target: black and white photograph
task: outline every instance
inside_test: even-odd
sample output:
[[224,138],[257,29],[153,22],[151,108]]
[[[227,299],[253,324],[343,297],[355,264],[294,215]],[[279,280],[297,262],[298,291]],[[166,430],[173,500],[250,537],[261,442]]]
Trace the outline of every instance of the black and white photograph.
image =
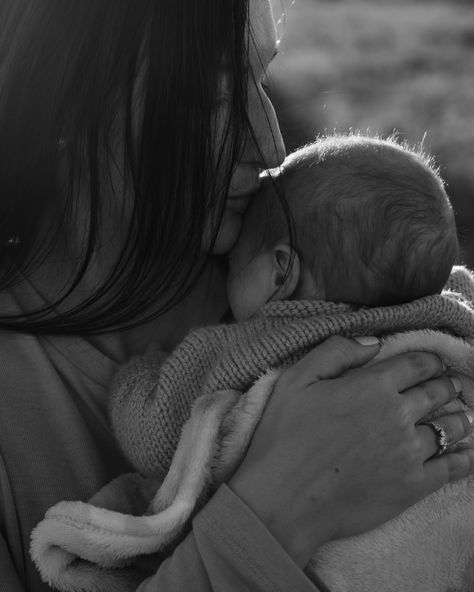
[[474,0],[0,0],[0,592],[474,592]]

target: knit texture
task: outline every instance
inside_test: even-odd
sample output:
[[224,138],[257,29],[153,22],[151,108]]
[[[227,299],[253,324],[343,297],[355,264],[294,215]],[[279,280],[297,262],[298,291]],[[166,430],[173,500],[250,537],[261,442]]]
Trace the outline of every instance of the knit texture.
[[117,437],[128,458],[140,472],[164,478],[169,468],[180,437],[182,427],[189,417],[194,400],[201,395],[228,389],[246,392],[258,378],[270,368],[284,367],[294,363],[320,342],[335,334],[351,337],[365,335],[383,336],[394,332],[429,328],[443,331],[465,338],[474,338],[474,311],[470,302],[474,296],[474,280],[470,272],[461,267],[455,267],[443,294],[424,297],[410,303],[395,306],[357,309],[351,305],[319,301],[274,301],[263,307],[255,317],[244,323],[206,327],[191,332],[169,357],[157,352],[135,357],[120,370],[114,381],[111,399],[111,419]]

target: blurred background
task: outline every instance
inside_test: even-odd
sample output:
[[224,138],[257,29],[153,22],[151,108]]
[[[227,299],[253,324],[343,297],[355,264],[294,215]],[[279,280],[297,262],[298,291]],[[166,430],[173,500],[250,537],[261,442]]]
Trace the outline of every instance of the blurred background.
[[455,210],[462,250],[462,261],[474,269],[474,0],[271,0],[280,39],[280,52],[270,70],[270,93],[279,117],[288,152],[323,132],[358,130],[387,136],[395,130],[400,138],[416,146],[420,145],[436,159]]

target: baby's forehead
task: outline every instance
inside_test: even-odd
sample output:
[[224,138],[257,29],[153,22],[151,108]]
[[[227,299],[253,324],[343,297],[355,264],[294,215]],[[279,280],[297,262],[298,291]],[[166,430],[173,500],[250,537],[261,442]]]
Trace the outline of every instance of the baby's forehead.
[[263,198],[261,208],[265,202],[267,209],[277,204],[279,197],[284,199],[290,210],[297,209],[300,214],[306,213],[310,214],[318,204],[322,204],[326,195],[330,195],[330,188],[339,175],[340,168],[334,163],[326,163],[322,165],[318,160],[307,155],[303,158],[297,157],[283,163],[282,168],[271,170],[263,180],[261,194]]
[[281,226],[281,220],[285,218],[285,210],[294,213],[295,208],[301,213],[305,212],[309,214],[312,208],[310,202],[315,199],[314,191],[315,185],[315,176],[325,176],[326,172],[313,170],[308,174],[308,167],[305,162],[304,166],[292,167],[283,166],[278,168],[265,171],[261,176],[261,187],[253,197],[245,213],[243,229],[240,237],[245,241],[250,241],[263,235],[270,224]]

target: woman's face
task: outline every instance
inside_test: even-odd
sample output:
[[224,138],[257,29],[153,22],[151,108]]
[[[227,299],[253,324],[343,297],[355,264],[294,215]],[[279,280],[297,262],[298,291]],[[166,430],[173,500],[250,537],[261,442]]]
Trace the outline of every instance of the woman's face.
[[259,175],[263,167],[275,168],[285,159],[285,148],[273,106],[262,85],[269,65],[276,53],[277,45],[276,32],[269,0],[249,0],[250,24],[253,35],[254,43],[250,43],[250,63],[255,81],[250,78],[248,85],[248,113],[258,147],[251,137],[247,139],[241,158],[233,172],[225,210],[213,251],[216,255],[229,252],[239,235],[242,224],[242,215],[253,194],[260,185]]

